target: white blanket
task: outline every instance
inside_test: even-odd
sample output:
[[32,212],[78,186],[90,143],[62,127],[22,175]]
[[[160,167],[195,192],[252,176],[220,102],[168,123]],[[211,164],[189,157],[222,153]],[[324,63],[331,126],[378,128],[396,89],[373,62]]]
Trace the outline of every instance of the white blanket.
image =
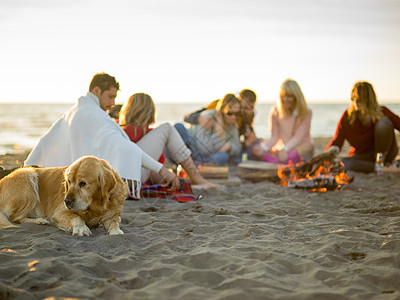
[[98,97],[89,92],[86,96],[81,97],[73,107],[56,121],[45,135],[41,137],[38,144],[34,148],[25,162],[25,165],[34,165],[42,167],[57,167],[68,166],[81,156],[92,155],[105,160],[117,171],[120,176],[126,180],[131,181],[132,191],[130,187],[131,196],[138,198],[140,197],[140,191],[141,167],[143,166],[157,172],[161,169],[162,165],[152,159],[139,148],[135,143],[131,142],[129,138],[119,125],[112,119],[108,115],[100,106]]

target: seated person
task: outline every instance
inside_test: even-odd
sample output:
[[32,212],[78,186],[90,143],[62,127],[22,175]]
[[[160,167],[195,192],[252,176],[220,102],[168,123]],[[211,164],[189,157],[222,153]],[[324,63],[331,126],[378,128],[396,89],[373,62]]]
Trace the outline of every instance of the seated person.
[[27,166],[35,165],[41,167],[59,167],[68,166],[81,156],[92,155],[107,161],[127,183],[130,196],[134,198],[140,198],[141,178],[142,167],[159,174],[166,184],[175,189],[179,187],[179,181],[175,174],[169,171],[160,163],[153,159],[139,148],[135,143],[131,142],[129,138],[119,125],[106,113],[114,104],[119,88],[119,84],[114,77],[104,73],[99,73],[94,76],[90,84],[88,93],[80,98],[75,105],[55,122],[46,134],[42,136],[38,143],[33,149],[24,163]]
[[309,160],[314,155],[314,145],[310,133],[310,128],[312,115],[312,111],[308,107],[303,94],[297,82],[288,78],[282,84],[280,90],[279,102],[271,110],[269,116],[269,124],[271,132],[271,136],[269,140],[261,139],[251,147],[250,156],[251,159],[262,160],[271,163],[289,164],[288,163],[294,164],[303,160]]
[[[243,89],[239,94],[238,98],[241,102],[241,114],[237,118],[238,128],[240,137],[243,143],[243,150],[245,151],[252,144],[257,140],[256,136],[253,129],[254,117],[254,106],[256,102],[256,94],[251,90],[247,89]],[[200,114],[204,111],[207,110],[215,109],[219,100],[214,100],[205,107],[193,113],[189,114],[184,117],[184,121],[191,124],[198,124],[202,126],[212,126],[212,121],[210,116]]]
[[[164,163],[165,159],[163,152],[165,146],[170,156],[177,164],[181,164],[189,177],[193,185],[201,185],[210,184],[201,175],[198,171],[191,157],[191,151],[187,148],[177,130],[169,123],[165,123],[153,129],[148,126],[155,123],[155,116],[156,112],[155,105],[152,99],[149,95],[142,93],[138,93],[131,96],[125,105],[123,105],[119,114],[119,123],[129,137],[131,141],[135,142],[141,149],[151,157],[159,162]],[[150,179],[151,183],[159,183],[161,179],[159,174],[143,168],[141,174],[142,183]]]
[[225,165],[234,160],[241,154],[242,146],[239,138],[239,134],[237,122],[237,118],[241,115],[241,102],[232,94],[228,94],[218,101],[215,109],[205,110],[200,113],[200,118],[207,117],[208,121],[204,125],[196,124],[192,124],[188,130],[181,122],[175,125],[185,143],[192,151],[192,157],[196,165],[203,164]]
[[352,146],[347,157],[342,159],[347,170],[369,173],[374,171],[374,167],[377,153],[382,153],[384,157],[384,162],[386,165],[391,164],[398,154],[398,146],[395,135],[394,129],[400,130],[400,118],[386,107],[379,105],[372,85],[367,82],[356,82],[352,90],[349,107],[344,111],[338,123],[336,130],[335,135],[327,146],[326,150],[333,146],[337,147],[341,150],[345,140]]

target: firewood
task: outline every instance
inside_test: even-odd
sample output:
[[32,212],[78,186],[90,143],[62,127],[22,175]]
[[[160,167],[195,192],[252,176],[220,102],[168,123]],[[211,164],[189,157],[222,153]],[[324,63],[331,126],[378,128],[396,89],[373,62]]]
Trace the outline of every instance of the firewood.
[[297,177],[305,177],[306,175],[313,176],[315,175],[315,171],[322,165],[332,163],[336,158],[339,151],[335,148],[334,148],[326,152],[320,154],[314,157],[308,161],[304,163],[304,162],[299,163],[293,166],[289,166],[283,169],[281,172],[285,177],[289,177],[291,174],[295,173]]
[[277,175],[276,170],[272,172],[271,171],[261,170],[256,170],[240,171],[239,169],[238,177],[248,180],[252,182],[259,182],[269,180],[267,181],[278,182],[280,181],[280,179]]
[[225,179],[229,177],[229,167],[225,166],[205,165],[199,165],[198,167],[198,171],[204,178]]
[[267,180],[272,181],[276,181],[276,182],[280,180],[277,175],[278,165],[260,161],[248,160],[243,162],[238,165],[238,175],[240,178],[248,180],[252,182],[259,182]]
[[335,190],[338,186],[337,182],[336,182],[335,178],[330,176],[331,177],[317,177],[309,179],[290,181],[287,183],[287,187],[289,187],[301,189],[316,189],[325,188],[328,190]]

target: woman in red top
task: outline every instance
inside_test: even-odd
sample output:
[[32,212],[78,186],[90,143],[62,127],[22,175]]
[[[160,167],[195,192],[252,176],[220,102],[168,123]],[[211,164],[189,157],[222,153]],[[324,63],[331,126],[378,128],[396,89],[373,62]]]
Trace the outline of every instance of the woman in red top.
[[[163,152],[165,147],[172,159],[177,163],[182,165],[190,179],[193,185],[204,185],[201,187],[209,187],[214,186],[204,179],[198,171],[191,157],[191,152],[186,146],[178,132],[172,125],[165,123],[153,129],[148,127],[155,122],[155,106],[153,100],[149,95],[142,93],[138,93],[131,96],[126,103],[121,109],[119,116],[119,123],[131,140],[137,144],[142,150],[154,159],[164,163],[165,159]],[[142,169],[142,183],[149,180],[153,183],[157,183],[162,181],[157,174],[150,173],[150,170]]]
[[394,128],[400,131],[400,117],[395,114],[386,107],[378,104],[373,87],[369,82],[357,82],[354,86],[351,95],[351,101],[349,107],[343,114],[337,126],[335,135],[326,148],[327,150],[334,145],[341,149],[346,139],[352,147],[349,152],[349,157],[341,159],[345,165],[347,170],[369,173],[374,171],[374,165],[377,153],[383,153],[384,157],[384,161],[386,165],[391,164],[398,153],[398,147],[394,132]]

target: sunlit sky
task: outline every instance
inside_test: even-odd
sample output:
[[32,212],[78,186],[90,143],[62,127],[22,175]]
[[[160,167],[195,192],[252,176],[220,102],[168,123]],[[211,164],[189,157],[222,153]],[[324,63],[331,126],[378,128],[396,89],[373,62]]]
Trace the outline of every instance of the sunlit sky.
[[309,102],[348,101],[352,85],[359,80],[366,80],[372,83],[381,101],[400,101],[400,0],[111,0],[0,0],[0,79],[1,85],[0,102],[74,102],[88,90],[89,82],[95,73],[104,71],[116,77],[122,86],[116,102],[123,104],[132,93],[141,92],[149,93],[155,102],[206,102],[221,97],[227,93],[249,88],[257,93],[259,101],[276,101],[280,85],[286,78],[296,79]]

